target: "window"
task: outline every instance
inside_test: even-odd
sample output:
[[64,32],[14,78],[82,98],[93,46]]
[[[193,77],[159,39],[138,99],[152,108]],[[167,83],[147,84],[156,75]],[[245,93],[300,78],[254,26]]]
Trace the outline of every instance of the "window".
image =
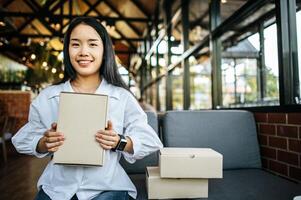
[[182,110],[183,108],[183,69],[179,67],[177,67],[172,71],[171,75],[172,81],[172,98],[173,110]]
[[222,75],[223,107],[231,107],[252,106],[258,104],[260,99],[258,93],[258,82],[257,77],[258,59],[259,53],[258,55],[259,39],[258,34],[253,35],[253,36],[241,41],[236,45],[225,49],[225,50],[222,54]]
[[[298,48],[298,59],[299,75],[299,83],[301,84],[301,11],[298,11],[296,14],[297,31]],[[300,87],[300,94],[301,96],[301,86]],[[301,99],[300,97],[298,98]],[[301,103],[300,101],[299,103]]]
[[160,103],[160,111],[165,111],[166,109],[166,77],[162,77],[160,81],[158,82],[159,86],[159,91],[160,97],[159,95]]
[[191,100],[191,104],[190,109],[194,110],[197,109],[209,109],[212,107],[211,92],[211,64],[210,59],[208,56],[204,55],[205,56],[201,56],[197,59],[193,56],[189,57],[190,71],[190,76]]
[[266,90],[266,94],[264,98],[264,101],[268,103],[270,105],[275,105],[279,104],[279,73],[278,58],[278,54],[277,33],[277,28],[276,24],[274,24],[264,29],[264,43],[265,49],[264,53],[265,57],[265,71],[266,85],[265,83]]

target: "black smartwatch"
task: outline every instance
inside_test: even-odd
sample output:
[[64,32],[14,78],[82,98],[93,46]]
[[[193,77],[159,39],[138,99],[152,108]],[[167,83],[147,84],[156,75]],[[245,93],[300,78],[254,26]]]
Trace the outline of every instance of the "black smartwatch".
[[120,138],[119,142],[118,143],[115,148],[112,149],[112,151],[117,151],[115,150],[122,151],[123,151],[127,143],[127,141],[124,135],[118,134]]

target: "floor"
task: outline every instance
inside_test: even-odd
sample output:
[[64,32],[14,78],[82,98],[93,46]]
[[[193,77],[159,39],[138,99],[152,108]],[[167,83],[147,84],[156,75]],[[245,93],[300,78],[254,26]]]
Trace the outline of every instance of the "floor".
[[11,149],[8,153],[8,162],[4,165],[2,157],[0,157],[1,161],[0,162],[0,200],[33,200],[37,191],[36,186],[37,181],[47,163],[49,158],[41,159],[29,156],[26,156],[18,154]]

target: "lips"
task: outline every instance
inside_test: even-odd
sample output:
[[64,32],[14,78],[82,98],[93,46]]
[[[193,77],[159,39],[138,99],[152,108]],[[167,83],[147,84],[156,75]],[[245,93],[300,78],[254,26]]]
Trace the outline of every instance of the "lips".
[[92,60],[79,60],[77,61],[80,66],[84,67],[90,64],[91,62],[92,64]]

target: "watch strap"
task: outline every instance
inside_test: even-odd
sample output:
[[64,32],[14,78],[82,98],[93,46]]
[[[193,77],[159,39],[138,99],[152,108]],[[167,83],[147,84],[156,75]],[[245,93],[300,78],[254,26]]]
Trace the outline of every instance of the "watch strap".
[[119,139],[118,143],[115,148],[110,149],[113,151],[119,150],[117,151],[123,151],[126,145],[127,141],[124,135],[118,134],[120,139]]

